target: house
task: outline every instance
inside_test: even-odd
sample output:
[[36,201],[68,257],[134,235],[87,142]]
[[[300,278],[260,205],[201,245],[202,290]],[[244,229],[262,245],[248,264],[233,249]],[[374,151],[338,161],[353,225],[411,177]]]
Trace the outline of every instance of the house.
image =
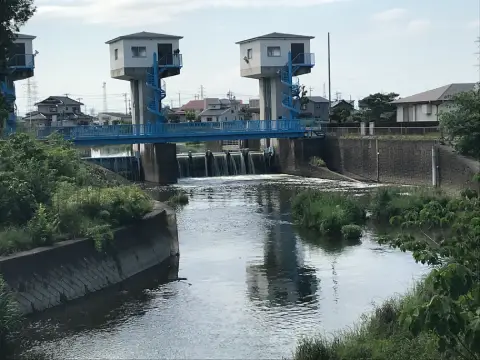
[[241,105],[241,101],[226,99],[206,98],[208,99],[204,99],[205,103],[205,110],[199,114],[201,122],[213,122],[228,121],[243,120],[243,116],[239,114]]
[[354,100],[348,100],[340,99],[332,102],[331,106],[331,110],[338,109],[344,109],[349,111],[353,111],[354,110],[355,102]]
[[448,105],[451,100],[452,96],[456,95],[460,93],[470,91],[474,89],[477,83],[453,83],[438,88],[403,98],[398,99],[392,102],[397,108],[396,122],[438,121],[440,113],[448,109]]
[[326,99],[320,96],[308,96],[309,102],[301,106],[301,110],[300,117],[303,118],[312,118],[317,119],[321,121],[328,121],[329,117],[329,103],[328,99]]
[[110,125],[127,124],[131,124],[132,122],[132,118],[131,114],[128,114],[116,112],[102,112],[98,114],[98,121],[100,125]]
[[[41,125],[42,123],[49,124],[52,126],[66,126],[87,125],[93,122],[93,118],[92,117],[81,112],[81,106],[85,104],[65,96],[51,96],[34,105],[38,107],[36,112],[34,112],[36,117],[42,115],[46,118],[45,122],[42,118],[42,122],[37,122],[36,125]],[[31,116],[29,115],[25,117]]]
[[246,111],[250,114],[251,120],[260,120],[260,99],[249,99],[248,107],[247,107]]

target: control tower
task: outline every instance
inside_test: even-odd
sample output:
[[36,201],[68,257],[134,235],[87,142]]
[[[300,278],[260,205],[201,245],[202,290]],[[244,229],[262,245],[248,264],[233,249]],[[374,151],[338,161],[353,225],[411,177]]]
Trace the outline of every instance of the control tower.
[[16,37],[12,51],[12,54],[4,64],[0,63],[0,91],[6,103],[9,112],[5,123],[0,124],[0,127],[10,133],[15,132],[16,128],[16,107],[15,102],[16,100],[15,81],[27,79],[34,76],[35,61],[34,63],[37,52],[33,52],[33,40],[37,37],[23,34],[16,34]]
[[110,70],[112,78],[130,81],[132,105],[132,123],[139,124],[154,123],[158,121],[165,122],[161,101],[166,97],[166,89],[164,79],[168,77],[179,75],[183,64],[179,48],[179,40],[184,37],[148,32],[141,32],[118,37],[106,42],[110,49]]
[[[274,32],[269,34],[237,42],[240,47],[240,76],[259,80],[260,110],[260,120],[297,119],[300,112],[300,105],[298,99],[300,92],[300,84],[297,76],[310,73],[315,64],[314,54],[310,53],[310,41],[315,37]],[[271,143],[267,140],[263,145],[268,147]]]

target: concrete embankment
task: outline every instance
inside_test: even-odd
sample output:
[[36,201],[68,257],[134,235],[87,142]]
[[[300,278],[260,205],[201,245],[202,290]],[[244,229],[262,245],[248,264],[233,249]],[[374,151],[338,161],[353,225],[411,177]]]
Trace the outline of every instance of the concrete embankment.
[[467,188],[478,189],[480,185],[472,179],[480,170],[480,163],[457,154],[450,148],[431,140],[386,139],[364,138],[356,139],[329,137],[323,139],[308,139],[280,140],[277,151],[279,171],[283,173],[305,176],[332,178],[331,174],[309,165],[310,158],[319,157],[324,160],[329,170],[357,180],[385,183],[414,185],[437,186],[450,191],[456,191]]
[[145,216],[143,220],[134,225],[116,230],[113,243],[109,250],[102,252],[96,251],[93,240],[81,239],[62,242],[50,247],[40,248],[6,257],[0,257],[0,273],[13,293],[23,314],[45,310],[119,283],[153,267],[179,256],[179,246],[175,211],[157,202],[153,211]]

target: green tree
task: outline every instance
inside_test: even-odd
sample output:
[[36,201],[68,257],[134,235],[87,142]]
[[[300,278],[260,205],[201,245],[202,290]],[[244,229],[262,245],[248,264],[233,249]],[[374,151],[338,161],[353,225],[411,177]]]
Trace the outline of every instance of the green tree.
[[480,94],[479,89],[467,92],[463,92],[452,97],[452,101],[448,108],[448,110],[440,114],[440,124],[446,137],[461,154],[473,156],[479,159],[480,155]]
[[363,110],[364,116],[364,121],[386,121],[395,119],[396,106],[390,103],[398,98],[399,94],[391,92],[392,93],[378,93],[372,94],[366,97],[359,101],[359,106],[360,110]]
[[[423,331],[433,332],[438,338],[439,350],[444,353],[455,353],[460,359],[475,360],[480,359],[480,201],[478,197],[469,197],[465,195],[463,198],[447,200],[432,200],[419,208],[415,208],[391,219],[391,223],[400,223],[405,228],[413,228],[424,233],[424,238],[405,233],[394,239],[386,237],[380,240],[404,251],[412,251],[416,261],[433,266],[433,270],[426,281],[432,290],[421,295],[419,303],[402,312],[401,321],[416,335]],[[433,238],[429,235],[435,229],[440,234]]]
[[6,61],[8,57],[15,39],[15,33],[19,31],[20,27],[22,26],[32,17],[36,10],[33,0],[2,0],[0,3],[0,71],[6,67]]
[[347,108],[337,107],[338,108],[333,108],[330,117],[331,120],[338,123],[344,123],[351,120],[351,116],[352,112],[348,109]]
[[195,121],[196,117],[196,115],[194,111],[188,110],[185,113],[186,119],[189,121]]

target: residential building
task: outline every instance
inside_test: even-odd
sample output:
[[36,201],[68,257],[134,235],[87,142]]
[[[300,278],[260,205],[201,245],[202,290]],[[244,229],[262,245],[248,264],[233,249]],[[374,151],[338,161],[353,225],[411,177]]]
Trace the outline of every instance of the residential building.
[[353,111],[355,106],[355,100],[348,100],[340,99],[338,100],[332,101],[331,107],[332,111],[334,109],[347,109],[345,110]]
[[251,120],[260,120],[260,99],[249,99],[248,110],[248,112],[250,115]]
[[301,106],[300,118],[311,118],[316,119],[322,121],[328,121],[329,117],[329,103],[328,99],[326,99],[320,96],[308,96],[309,102]]
[[197,117],[201,112],[205,110],[205,100],[190,100],[189,102],[184,105],[180,107],[179,111],[187,112],[188,111],[194,111]]
[[470,91],[474,89],[476,85],[475,83],[453,83],[438,88],[403,98],[397,99],[391,103],[397,106],[396,122],[403,122],[437,121],[442,111],[448,111],[448,105],[451,101],[451,97],[460,93]]
[[132,118],[131,114],[128,114],[116,112],[102,112],[98,114],[98,121],[100,125],[108,125],[127,124],[131,124],[132,122]]
[[239,114],[240,110],[241,102],[236,100],[208,98],[204,100],[205,102],[205,110],[199,114],[201,122],[213,122],[228,121],[243,120],[243,116]]
[[37,107],[37,111],[25,115],[26,120],[36,117],[37,119],[36,125],[66,126],[87,125],[92,123],[93,119],[94,118],[81,112],[81,106],[85,104],[65,96],[51,96],[35,104]]

